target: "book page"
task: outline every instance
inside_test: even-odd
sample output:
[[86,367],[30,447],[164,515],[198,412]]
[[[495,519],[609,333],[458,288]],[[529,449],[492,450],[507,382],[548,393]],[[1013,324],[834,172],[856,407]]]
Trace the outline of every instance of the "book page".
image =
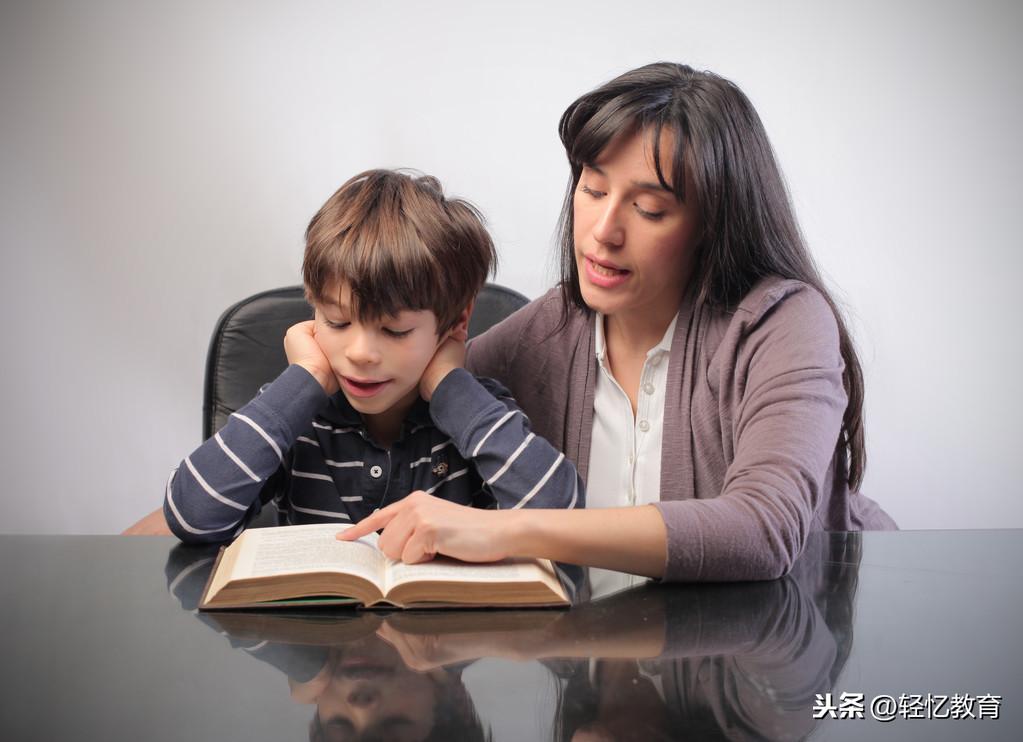
[[314,524],[310,525],[254,529],[246,531],[240,539],[246,539],[232,574],[236,578],[259,577],[274,575],[326,572],[342,572],[359,576],[380,586],[386,560],[376,547],[376,533],[353,542],[342,542],[335,539],[336,534],[351,526],[334,524]]
[[540,582],[550,585],[557,593],[561,593],[559,581],[555,578],[549,562],[539,562],[529,559],[511,559],[496,563],[465,563],[443,557],[436,557],[433,561],[417,564],[406,564],[389,560],[386,567],[387,577],[385,588],[389,591],[392,587],[405,582],[422,581],[432,581],[482,583],[519,582]]

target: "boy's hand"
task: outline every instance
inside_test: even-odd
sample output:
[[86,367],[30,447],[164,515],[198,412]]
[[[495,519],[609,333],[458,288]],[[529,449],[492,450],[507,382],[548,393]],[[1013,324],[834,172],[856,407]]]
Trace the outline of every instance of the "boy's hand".
[[307,370],[320,384],[328,395],[334,395],[339,389],[339,384],[330,364],[315,338],[315,323],[312,319],[295,324],[288,329],[284,341],[285,351],[289,364],[299,365]]
[[428,402],[436,388],[447,374],[454,369],[463,367],[465,363],[467,334],[465,327],[460,325],[450,332],[447,337],[439,346],[432,359],[425,369],[420,381],[420,396]]

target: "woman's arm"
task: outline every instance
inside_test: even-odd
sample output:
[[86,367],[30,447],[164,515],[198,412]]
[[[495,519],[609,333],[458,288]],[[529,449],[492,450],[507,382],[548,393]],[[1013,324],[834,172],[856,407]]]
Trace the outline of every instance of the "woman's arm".
[[378,545],[389,557],[409,563],[422,562],[441,554],[467,561],[485,562],[511,557],[532,557],[592,566],[652,577],[663,576],[666,559],[666,529],[660,513],[653,506],[583,510],[557,510],[543,509],[506,511],[474,509],[444,501],[417,491],[398,502],[380,510],[337,536],[342,540],[351,540],[383,528]]
[[[838,328],[832,310],[820,294],[798,282],[776,282],[750,294],[732,319],[709,371],[723,430],[727,465],[718,493],[711,490],[713,476],[706,479],[694,498],[656,502],[667,526],[669,549],[665,578],[670,581],[741,581],[774,579],[788,572],[798,556],[824,501],[833,496],[827,471],[835,458],[846,397],[842,382],[843,363],[839,350]],[[705,439],[713,431],[696,432]]]

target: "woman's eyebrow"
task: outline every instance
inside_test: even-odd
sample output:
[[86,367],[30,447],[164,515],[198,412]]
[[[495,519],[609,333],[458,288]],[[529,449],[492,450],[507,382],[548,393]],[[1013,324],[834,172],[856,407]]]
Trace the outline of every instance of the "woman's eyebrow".
[[647,190],[674,194],[672,190],[661,183],[657,182],[643,181],[634,181],[632,183],[633,187],[642,190]]
[[[672,193],[671,188],[666,188],[662,183],[653,181],[642,181],[634,180],[630,182],[635,189]],[[591,163],[583,163],[584,168],[590,170],[599,175],[606,177],[605,171],[598,165]]]

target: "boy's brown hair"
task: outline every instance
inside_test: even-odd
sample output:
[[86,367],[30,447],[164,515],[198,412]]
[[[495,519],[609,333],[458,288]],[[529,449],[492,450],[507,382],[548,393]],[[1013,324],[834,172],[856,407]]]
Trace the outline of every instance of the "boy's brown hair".
[[464,200],[445,198],[439,180],[425,174],[379,169],[359,173],[339,188],[320,209],[307,227],[303,274],[307,301],[314,302],[338,299],[326,293],[343,281],[351,291],[351,312],[359,320],[375,320],[407,310],[431,310],[436,315],[439,334],[450,329],[496,267],[496,252],[479,210]]

